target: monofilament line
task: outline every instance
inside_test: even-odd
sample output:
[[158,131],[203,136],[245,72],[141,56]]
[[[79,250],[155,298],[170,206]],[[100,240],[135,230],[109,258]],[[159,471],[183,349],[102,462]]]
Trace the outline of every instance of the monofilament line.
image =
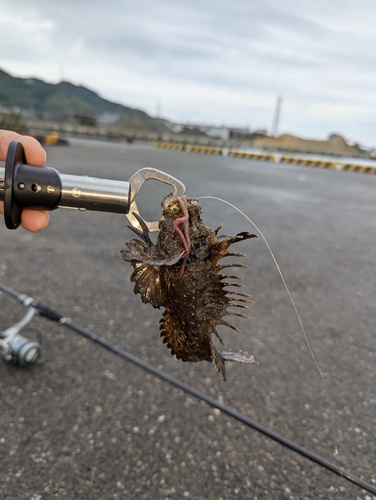
[[376,495],[376,486],[358,477],[342,468],[340,465],[335,465],[323,458],[254,421],[247,416],[242,415],[235,410],[217,401],[203,393],[140,359],[108,341],[102,337],[74,323],[66,316],[40,302],[38,302],[24,294],[21,294],[0,283],[0,289],[18,300],[26,307],[32,307],[36,309],[40,315],[58,323],[95,342],[112,352],[142,368],[148,372],[170,383],[215,408],[270,438],[293,451],[349,481],[358,487]]
[[218,197],[212,196],[206,195],[208,196],[200,196],[199,199],[211,199],[215,200],[220,201],[228,205],[234,209],[246,218],[253,226],[259,234],[266,245],[276,267],[293,307],[297,318],[307,346],[311,357],[324,383],[326,390],[327,388],[327,383],[324,375],[319,366],[309,341],[300,315],[291,293],[282,272],[276,259],[271,249],[271,248],[262,232],[252,220],[242,211],[237,207],[231,203]]

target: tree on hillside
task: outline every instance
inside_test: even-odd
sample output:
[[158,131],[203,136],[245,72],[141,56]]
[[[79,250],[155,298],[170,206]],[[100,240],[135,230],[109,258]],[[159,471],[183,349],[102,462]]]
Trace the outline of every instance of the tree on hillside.
[[0,105],[0,129],[7,130],[12,130],[17,132],[21,134],[24,134],[28,132],[28,128],[27,123],[25,118],[20,111],[13,110],[7,111],[2,111]]

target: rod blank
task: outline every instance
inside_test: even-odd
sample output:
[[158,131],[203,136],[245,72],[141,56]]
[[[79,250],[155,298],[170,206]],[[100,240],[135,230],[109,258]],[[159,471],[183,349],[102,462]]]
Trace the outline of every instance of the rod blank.
[[[39,302],[37,302],[31,299],[30,305],[37,310],[39,314],[52,320],[56,321],[91,340],[158,377],[170,383],[215,408],[237,420],[249,427],[264,435],[315,463],[343,478],[362,489],[376,495],[376,486],[366,481],[347,471],[341,467],[308,450],[267,428],[227,406],[220,403],[212,398],[192,387],[164,372],[113,344],[103,338],[73,322],[60,313]],[[19,293],[0,283],[0,289],[18,299],[21,303],[25,302],[25,295]]]

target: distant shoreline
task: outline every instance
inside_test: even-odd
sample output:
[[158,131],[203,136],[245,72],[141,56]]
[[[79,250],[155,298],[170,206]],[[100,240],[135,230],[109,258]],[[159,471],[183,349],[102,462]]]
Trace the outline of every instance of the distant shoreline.
[[28,127],[33,134],[40,135],[45,133],[56,132],[65,138],[70,136],[125,141],[129,142],[138,141],[146,141],[150,142],[159,140],[179,144],[193,144],[220,147],[242,148],[243,149],[264,152],[265,154],[276,153],[302,156],[311,155],[335,158],[354,158],[373,161],[371,153],[362,150],[356,145],[349,145],[343,137],[335,135],[325,141],[309,140],[286,134],[276,138],[268,136],[251,139],[234,139],[226,140],[205,136],[200,137],[170,133],[159,133],[155,131],[124,129],[100,125],[94,126],[63,122],[41,121],[28,121]]

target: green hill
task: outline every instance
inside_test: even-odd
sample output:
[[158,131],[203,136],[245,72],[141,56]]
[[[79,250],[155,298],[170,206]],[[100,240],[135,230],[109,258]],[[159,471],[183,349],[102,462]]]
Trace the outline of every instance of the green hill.
[[148,118],[148,115],[143,111],[112,102],[102,98],[95,92],[83,86],[78,86],[64,81],[57,84],[51,84],[36,78],[22,78],[14,77],[0,69],[0,105],[9,108],[20,108],[24,110],[30,110],[43,115],[47,113],[70,112],[90,113],[94,115],[99,115],[103,113],[108,113],[119,115],[119,117],[133,115]]

